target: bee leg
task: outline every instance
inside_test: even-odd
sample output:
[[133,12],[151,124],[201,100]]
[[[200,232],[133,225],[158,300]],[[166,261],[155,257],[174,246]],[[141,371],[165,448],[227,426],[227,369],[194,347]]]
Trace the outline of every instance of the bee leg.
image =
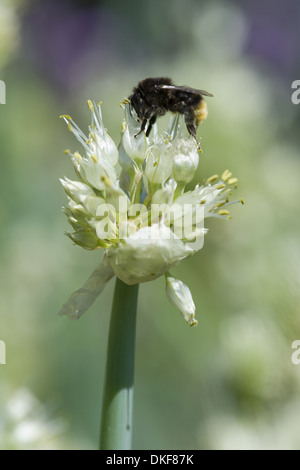
[[187,129],[190,135],[195,138],[196,142],[197,142],[198,150],[201,150],[201,146],[199,141],[197,139],[196,132],[196,128],[194,124],[194,119],[192,120],[188,118],[190,117],[185,116],[185,121]]
[[135,133],[134,137],[137,138],[137,136],[141,134],[145,129],[147,123],[147,119],[143,119],[140,131],[136,134]]
[[146,137],[148,137],[151,131],[153,125],[156,121],[157,117],[156,115],[152,115],[149,121],[148,127],[146,133]]

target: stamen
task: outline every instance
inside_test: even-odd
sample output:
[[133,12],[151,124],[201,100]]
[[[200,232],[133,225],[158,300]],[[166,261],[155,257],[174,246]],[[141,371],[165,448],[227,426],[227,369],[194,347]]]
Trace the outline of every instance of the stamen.
[[231,179],[232,174],[228,169],[224,171],[221,177],[221,178],[225,183],[230,177]]
[[68,115],[62,115],[59,117],[69,121],[72,121],[72,118]]
[[74,157],[76,157],[80,162],[82,160],[82,156],[78,153],[80,152],[76,152],[74,153]]
[[228,180],[228,184],[236,184],[238,181],[238,179],[236,178],[231,178]]
[[110,182],[109,178],[104,175],[101,176],[101,180],[106,186],[110,187],[111,186],[111,182]]
[[228,210],[222,209],[224,210],[219,210],[218,213],[220,215],[230,215],[230,212]]
[[216,173],[215,175],[213,175],[206,180],[207,183],[211,183],[217,180],[219,177]]
[[88,106],[91,111],[94,111],[94,106],[91,100],[87,100],[87,102]]

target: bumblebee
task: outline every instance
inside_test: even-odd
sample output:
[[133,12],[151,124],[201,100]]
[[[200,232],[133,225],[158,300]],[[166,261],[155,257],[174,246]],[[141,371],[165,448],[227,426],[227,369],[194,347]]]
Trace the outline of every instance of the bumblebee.
[[134,136],[136,137],[144,131],[147,125],[146,136],[149,136],[153,125],[158,117],[162,116],[167,112],[183,114],[188,132],[196,139],[199,149],[201,148],[196,136],[196,128],[207,116],[207,105],[202,96],[214,96],[207,91],[190,88],[185,86],[175,86],[169,77],[160,77],[158,78],[146,78],[139,82],[137,86],[133,89],[132,93],[128,98],[137,115],[138,119],[141,123],[141,127],[139,132]]

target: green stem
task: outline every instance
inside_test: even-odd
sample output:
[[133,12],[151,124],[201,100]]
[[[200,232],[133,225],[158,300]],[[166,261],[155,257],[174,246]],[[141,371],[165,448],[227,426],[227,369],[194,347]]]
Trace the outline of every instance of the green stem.
[[181,196],[184,192],[185,187],[185,183],[183,182],[177,182],[177,186],[174,194],[174,202],[177,198],[177,197]]
[[131,450],[132,432],[133,396],[134,368],[135,342],[136,318],[138,291],[139,284],[129,286],[117,278],[115,288],[111,315],[104,389],[100,443],[100,450]]

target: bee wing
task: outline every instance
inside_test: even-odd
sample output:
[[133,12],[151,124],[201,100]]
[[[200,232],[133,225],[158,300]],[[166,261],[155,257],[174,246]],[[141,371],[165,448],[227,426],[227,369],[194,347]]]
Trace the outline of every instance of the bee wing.
[[195,89],[188,87],[183,86],[167,85],[158,85],[155,87],[162,89],[166,89],[182,91],[186,93],[195,94],[201,94],[201,95],[213,97],[213,94],[210,93],[204,90]]

